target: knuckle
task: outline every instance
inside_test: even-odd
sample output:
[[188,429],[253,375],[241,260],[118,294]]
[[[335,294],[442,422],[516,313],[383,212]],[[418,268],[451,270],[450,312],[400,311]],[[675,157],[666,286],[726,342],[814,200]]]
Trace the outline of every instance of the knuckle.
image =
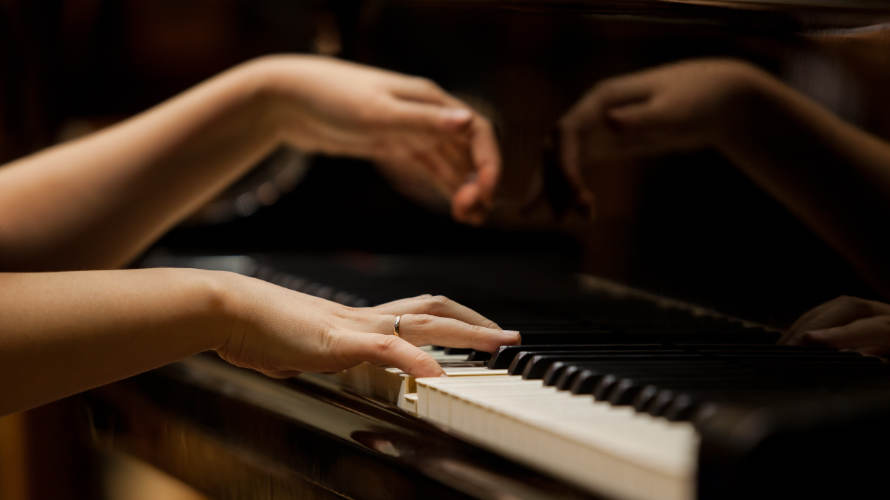
[[488,328],[478,325],[469,325],[470,331],[475,335],[487,337],[491,337],[491,333]]
[[418,350],[413,353],[413,358],[411,364],[418,367],[423,366],[433,361],[431,357],[425,353]]
[[433,308],[437,310],[441,310],[446,308],[450,306],[452,302],[449,298],[443,295],[434,295],[436,296],[431,296],[430,301]]
[[413,314],[409,316],[409,318],[411,324],[411,328],[421,330],[430,327],[435,320],[435,316],[428,314]]
[[368,102],[368,105],[356,107],[354,116],[357,122],[361,124],[369,124],[375,122],[375,117],[379,117],[378,112],[377,100],[375,99]]
[[414,77],[414,81],[418,87],[425,89],[424,90],[436,92],[440,92],[443,90],[435,82],[428,78],[418,76]]
[[848,295],[842,295],[829,302],[831,302],[843,305],[853,305],[857,304],[861,300],[856,297]]
[[371,346],[374,352],[379,356],[385,356],[394,350],[398,342],[398,337],[387,335],[378,335],[372,342]]
[[612,94],[620,90],[622,85],[622,81],[618,76],[601,80],[594,85],[588,95],[589,97],[594,98]]

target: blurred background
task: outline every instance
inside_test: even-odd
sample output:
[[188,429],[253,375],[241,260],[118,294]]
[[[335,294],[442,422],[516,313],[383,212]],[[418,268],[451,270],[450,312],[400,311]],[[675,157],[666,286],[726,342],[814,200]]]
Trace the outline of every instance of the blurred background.
[[[850,44],[824,44],[833,32],[886,21],[881,8],[824,7],[832,2],[737,2],[707,2],[623,1],[243,0],[1,0],[0,9],[0,161],[5,162],[61,141],[94,131],[147,108],[239,62],[268,53],[295,52],[330,55],[431,78],[490,117],[496,125],[505,165],[496,213],[483,229],[453,224],[445,213],[425,208],[389,185],[370,164],[337,158],[309,157],[288,149],[277,150],[233,188],[160,241],[153,251],[181,254],[261,252],[508,255],[545,270],[588,272],[750,319],[782,326],[807,308],[840,294],[873,295],[842,259],[722,158],[710,151],[661,158],[632,169],[597,173],[599,208],[596,220],[561,215],[548,202],[529,200],[544,180],[543,148],[559,117],[593,84],[605,77],[689,57],[732,56],[755,62],[856,124],[887,138],[890,130],[887,96],[890,55],[866,41]],[[59,420],[65,409],[55,405],[0,420],[0,498],[64,498],[74,490],[60,485],[78,484],[94,498],[170,498],[195,495],[131,460],[91,451],[72,430],[82,422]]]

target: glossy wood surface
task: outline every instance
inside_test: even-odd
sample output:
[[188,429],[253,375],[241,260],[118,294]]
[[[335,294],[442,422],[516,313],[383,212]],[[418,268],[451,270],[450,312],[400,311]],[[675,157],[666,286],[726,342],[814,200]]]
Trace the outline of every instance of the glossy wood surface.
[[585,494],[555,480],[463,442],[397,410],[345,392],[298,379],[282,382],[229,366],[209,356],[202,356],[86,394],[98,445],[129,453],[179,478],[213,498],[366,498],[370,499],[407,498],[586,498]]

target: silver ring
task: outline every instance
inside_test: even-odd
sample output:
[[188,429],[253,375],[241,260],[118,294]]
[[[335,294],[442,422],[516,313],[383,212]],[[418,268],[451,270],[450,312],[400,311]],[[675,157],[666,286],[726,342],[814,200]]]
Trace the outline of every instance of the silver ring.
[[393,333],[396,337],[400,337],[400,333],[399,329],[400,327],[401,315],[397,315],[395,318],[393,326]]

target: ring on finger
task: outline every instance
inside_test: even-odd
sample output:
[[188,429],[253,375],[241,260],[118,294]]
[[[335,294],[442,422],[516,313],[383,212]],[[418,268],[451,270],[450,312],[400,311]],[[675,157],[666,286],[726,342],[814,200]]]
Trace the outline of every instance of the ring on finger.
[[396,337],[400,337],[400,329],[401,315],[397,315],[395,318],[393,325],[393,333]]

